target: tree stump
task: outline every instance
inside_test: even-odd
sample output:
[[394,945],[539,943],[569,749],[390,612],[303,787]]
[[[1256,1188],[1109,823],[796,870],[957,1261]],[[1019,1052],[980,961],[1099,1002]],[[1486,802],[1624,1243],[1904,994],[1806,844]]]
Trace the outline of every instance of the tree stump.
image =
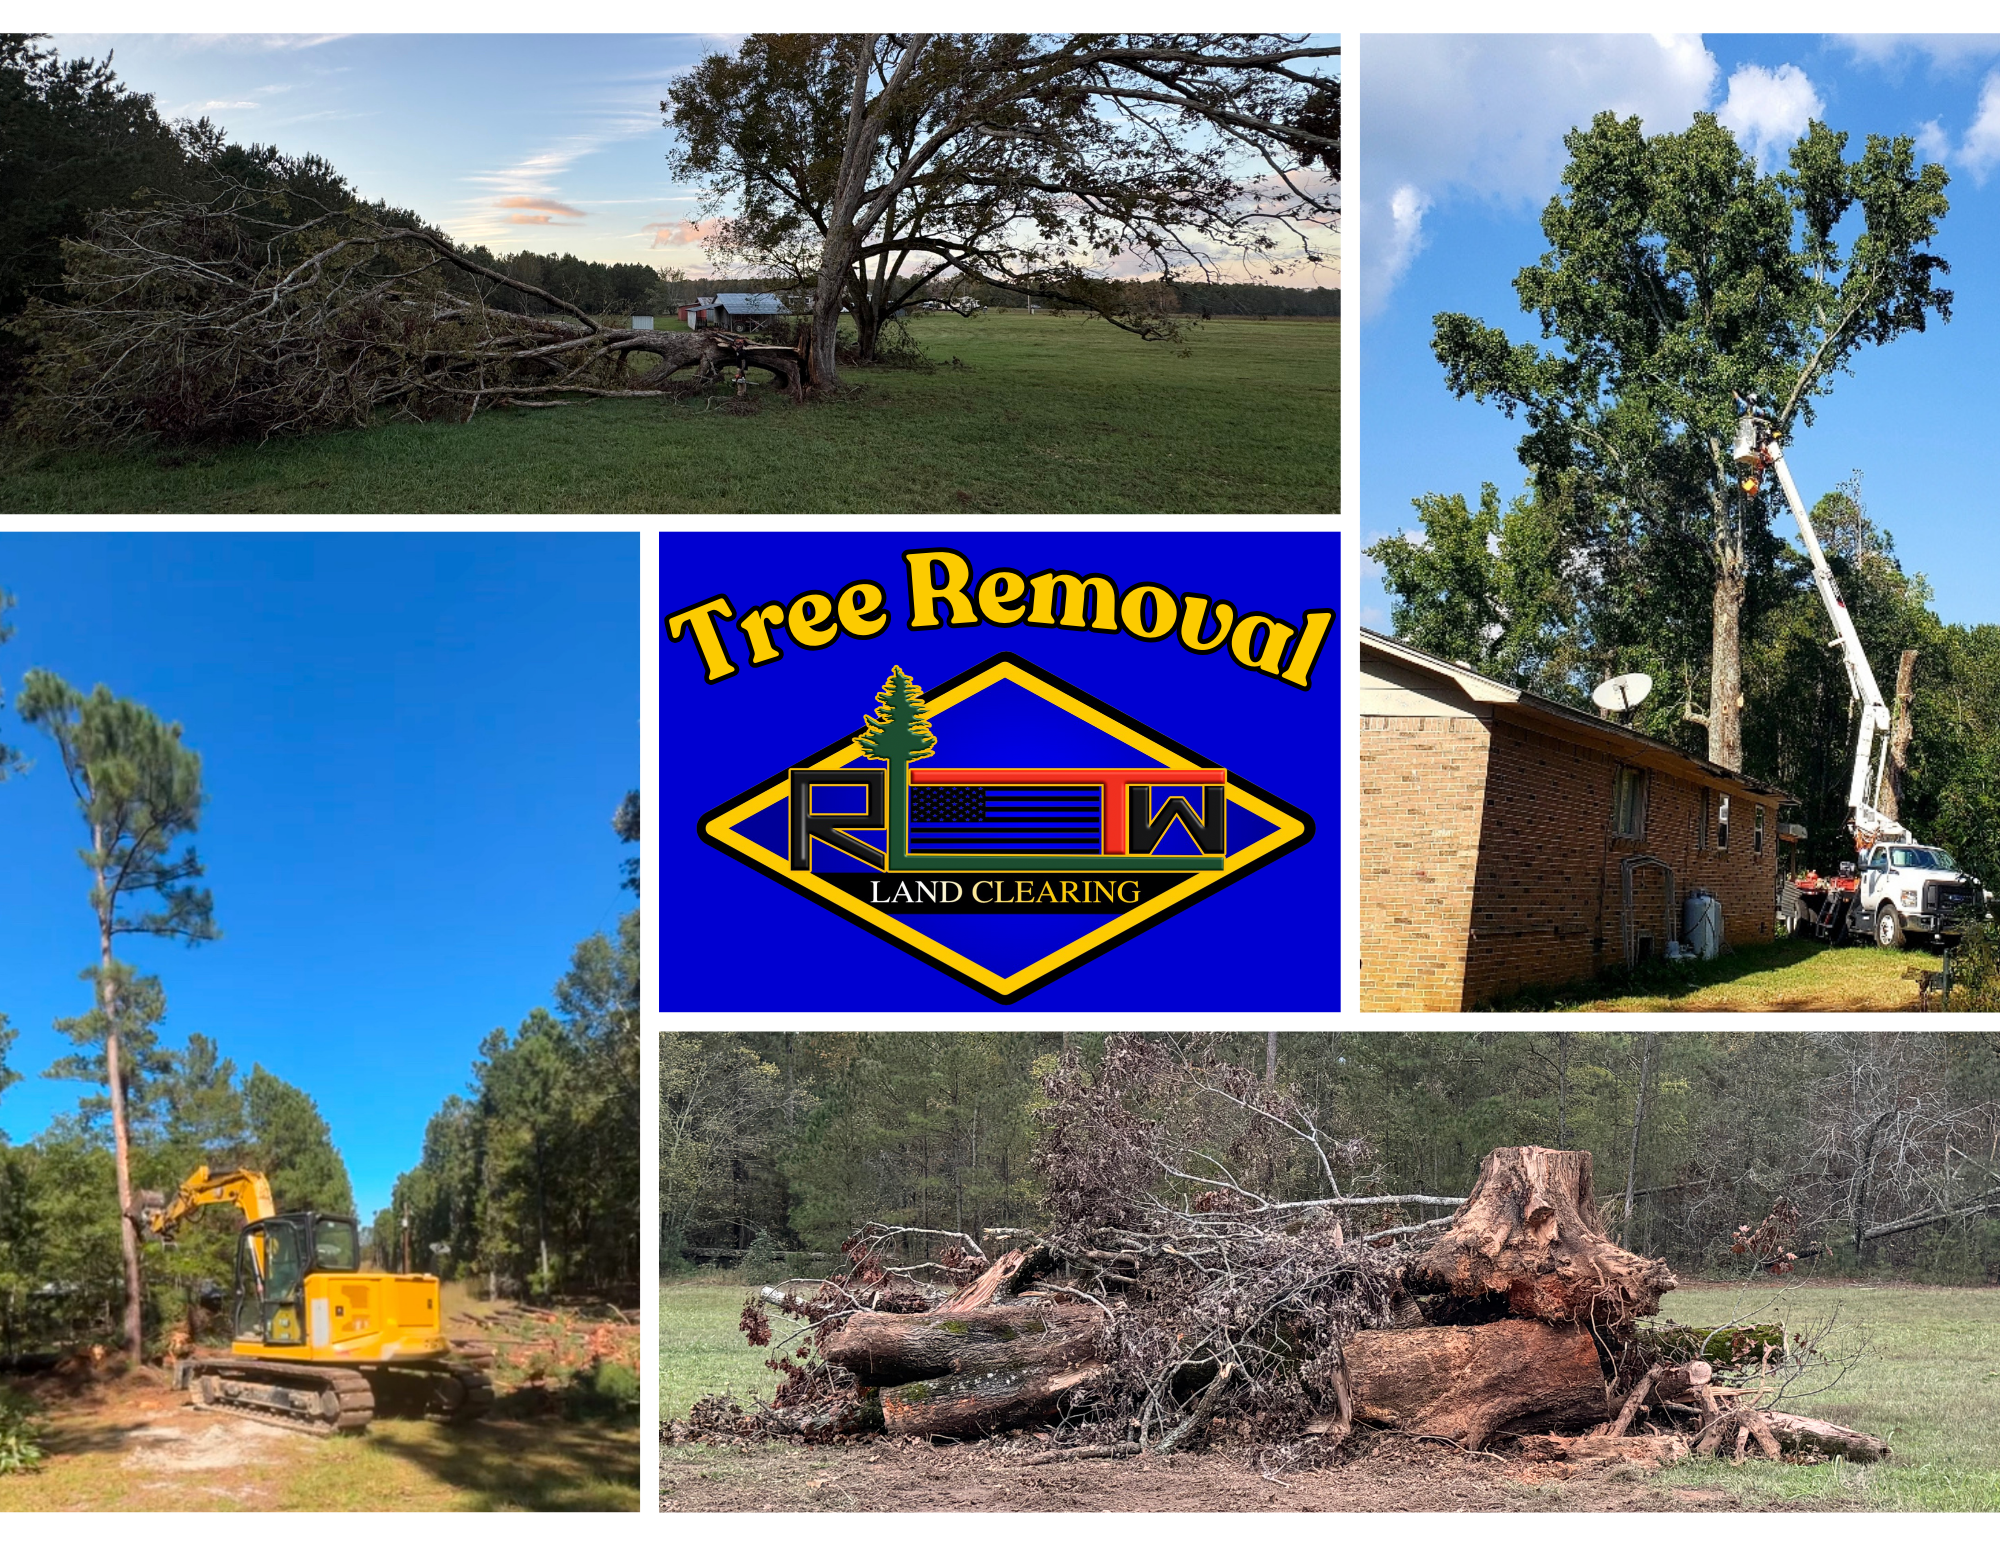
[[1059,1368],[1091,1359],[1097,1352],[1106,1320],[1092,1305],[980,1306],[920,1315],[856,1313],[829,1334],[822,1350],[827,1360],[850,1369],[864,1386],[891,1386],[956,1374]]
[[880,1391],[885,1430],[891,1435],[980,1436],[1054,1418],[1066,1399],[1109,1371],[1100,1363],[1055,1370],[1017,1368],[919,1381]]
[[1607,1400],[1595,1342],[1588,1330],[1578,1326],[1554,1326],[1531,1320],[1500,1320],[1485,1325],[1363,1332],[1351,1336],[1346,1348],[1355,1419],[1416,1434],[1444,1437],[1476,1449],[1497,1431],[1534,1426],[1582,1427],[1604,1421]]
[[1550,1322],[1621,1326],[1657,1310],[1660,1296],[1678,1284],[1664,1261],[1649,1260],[1622,1249],[1605,1234],[1594,1203],[1590,1153],[1523,1147],[1495,1149],[1484,1162],[1477,1182],[1445,1232],[1410,1266],[1404,1281],[1413,1292],[1443,1291],[1468,1300],[1491,1294],[1504,1297],[1511,1314]]

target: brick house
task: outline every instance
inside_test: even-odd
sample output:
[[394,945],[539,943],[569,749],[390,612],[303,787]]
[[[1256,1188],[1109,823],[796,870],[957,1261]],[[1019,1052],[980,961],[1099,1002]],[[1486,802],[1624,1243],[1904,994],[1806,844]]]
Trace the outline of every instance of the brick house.
[[1366,1010],[1458,1011],[1532,983],[1558,984],[1664,954],[1679,934],[1681,905],[1692,890],[1706,890],[1720,902],[1727,948],[1773,938],[1780,808],[1790,796],[1616,723],[1504,684],[1365,629],[1361,639],[1361,1007]]

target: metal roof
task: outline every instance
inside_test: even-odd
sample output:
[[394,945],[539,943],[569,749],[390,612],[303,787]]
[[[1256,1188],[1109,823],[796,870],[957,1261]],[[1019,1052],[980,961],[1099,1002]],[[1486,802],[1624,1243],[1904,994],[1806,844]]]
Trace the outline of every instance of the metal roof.
[[768,293],[755,294],[743,292],[717,294],[715,304],[735,314],[785,314],[785,307],[776,295]]

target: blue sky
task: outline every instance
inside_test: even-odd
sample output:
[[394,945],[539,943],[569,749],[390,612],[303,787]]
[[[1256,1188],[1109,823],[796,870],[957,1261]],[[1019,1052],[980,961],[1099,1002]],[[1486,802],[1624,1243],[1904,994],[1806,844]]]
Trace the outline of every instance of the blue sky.
[[495,250],[567,251],[594,260],[705,270],[705,260],[689,228],[697,190],[671,181],[665,159],[671,144],[657,108],[671,79],[717,44],[704,36],[536,35],[56,35],[51,41],[63,56],[114,54],[114,69],[131,89],[152,93],[167,119],[210,117],[238,141],[274,143],[289,152],[317,152],[337,167],[364,196],[415,210],[463,242],[485,242]]
[[25,1078],[0,1096],[0,1129],[23,1142],[86,1090],[38,1075],[70,1047],[51,1024],[90,1006],[78,974],[96,955],[80,820],[51,744],[13,711],[24,671],[44,666],[87,691],[99,681],[184,726],[185,742],[202,754],[210,804],[196,838],[224,938],[196,947],[133,939],[124,953],[166,987],[168,1045],[205,1032],[245,1072],[257,1061],[314,1096],[348,1164],[364,1220],[387,1201],[395,1176],[418,1161],[424,1123],[447,1095],[464,1088],[480,1038],[547,1002],[576,942],[615,923],[632,898],[618,887],[621,848],[608,824],[620,797],[638,783],[639,640],[637,535],[0,535],[0,587],[17,597],[14,639],[0,647],[0,737],[38,762],[0,787],[0,1008],[20,1034],[7,1060]]
[[[364,197],[415,210],[457,239],[504,251],[570,252],[587,259],[710,272],[697,224],[699,189],[672,181],[665,159],[673,143],[658,109],[670,81],[708,53],[733,47],[737,35],[57,34],[50,41],[64,57],[114,55],[114,68],[129,88],[152,94],[167,120],[207,116],[240,142],[274,143],[289,153],[317,152],[342,172]],[[1330,285],[1338,280],[1325,268],[1289,276],[1280,282]]]
[[[1539,326],[1519,309],[1511,279],[1540,256],[1539,210],[1559,190],[1563,132],[1605,108],[1642,115],[1650,132],[1684,129],[1695,110],[1712,109],[1774,170],[1810,115],[1848,132],[1853,156],[1870,132],[1913,135],[1924,157],[1946,164],[1951,207],[1934,248],[1952,264],[1953,320],[1858,355],[1856,372],[1819,403],[1817,423],[1794,437],[1787,453],[1808,503],[1859,468],[1872,517],[1892,532],[1905,568],[1927,574],[1946,622],[2000,622],[2000,524],[1992,515],[2000,474],[2000,397],[1990,389],[2000,332],[2000,38],[1848,39],[1831,37],[1363,37],[1361,196],[1364,213],[1360,513],[1364,543],[1416,522],[1409,501],[1427,491],[1476,493],[1489,480],[1511,498],[1525,477],[1514,451],[1522,429],[1493,408],[1451,398],[1429,346],[1433,313],[1462,310],[1538,343]],[[1386,630],[1389,608],[1374,564],[1366,565],[1362,584],[1363,624]]]

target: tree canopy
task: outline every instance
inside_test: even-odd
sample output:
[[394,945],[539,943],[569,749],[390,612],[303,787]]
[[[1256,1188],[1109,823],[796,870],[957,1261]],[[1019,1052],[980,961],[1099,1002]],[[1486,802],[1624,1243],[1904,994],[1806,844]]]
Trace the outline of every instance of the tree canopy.
[[1130,294],[1107,284],[1112,264],[1129,257],[1163,278],[1189,268],[1210,277],[1224,256],[1257,258],[1278,268],[1319,261],[1338,207],[1338,80],[1308,67],[1339,52],[1278,34],[752,34],[731,53],[714,53],[674,83],[660,109],[679,137],[671,169],[708,189],[718,252],[812,290],[814,382],[835,382],[835,330],[842,307],[853,310],[866,349],[884,319],[926,285],[952,275],[1087,307],[1145,336],[1171,336],[1172,328],[1126,303]]
[[1546,349],[1457,312],[1436,316],[1433,348],[1454,394],[1491,402],[1527,426],[1518,448],[1544,508],[1561,519],[1562,563],[1588,576],[1593,631],[1608,639],[1669,637],[1679,645],[1674,680],[1707,666],[1706,711],[1688,713],[1708,729],[1708,759],[1735,769],[1743,766],[1741,615],[1773,592],[1780,547],[1772,529],[1774,489],[1744,490],[1728,457],[1740,393],[1772,404],[1778,438],[1812,422],[1814,404],[1864,349],[1949,318],[1953,296],[1935,282],[1948,267],[1929,247],[1948,208],[1943,167],[1918,163],[1911,138],[1870,135],[1859,158],[1846,157],[1848,136],[1814,120],[1791,150],[1787,170],[1765,175],[1712,114],[1701,113],[1687,131],[1646,136],[1639,120],[1603,113],[1565,138],[1569,161],[1541,222],[1549,249],[1514,279],[1522,308],[1537,318]]

